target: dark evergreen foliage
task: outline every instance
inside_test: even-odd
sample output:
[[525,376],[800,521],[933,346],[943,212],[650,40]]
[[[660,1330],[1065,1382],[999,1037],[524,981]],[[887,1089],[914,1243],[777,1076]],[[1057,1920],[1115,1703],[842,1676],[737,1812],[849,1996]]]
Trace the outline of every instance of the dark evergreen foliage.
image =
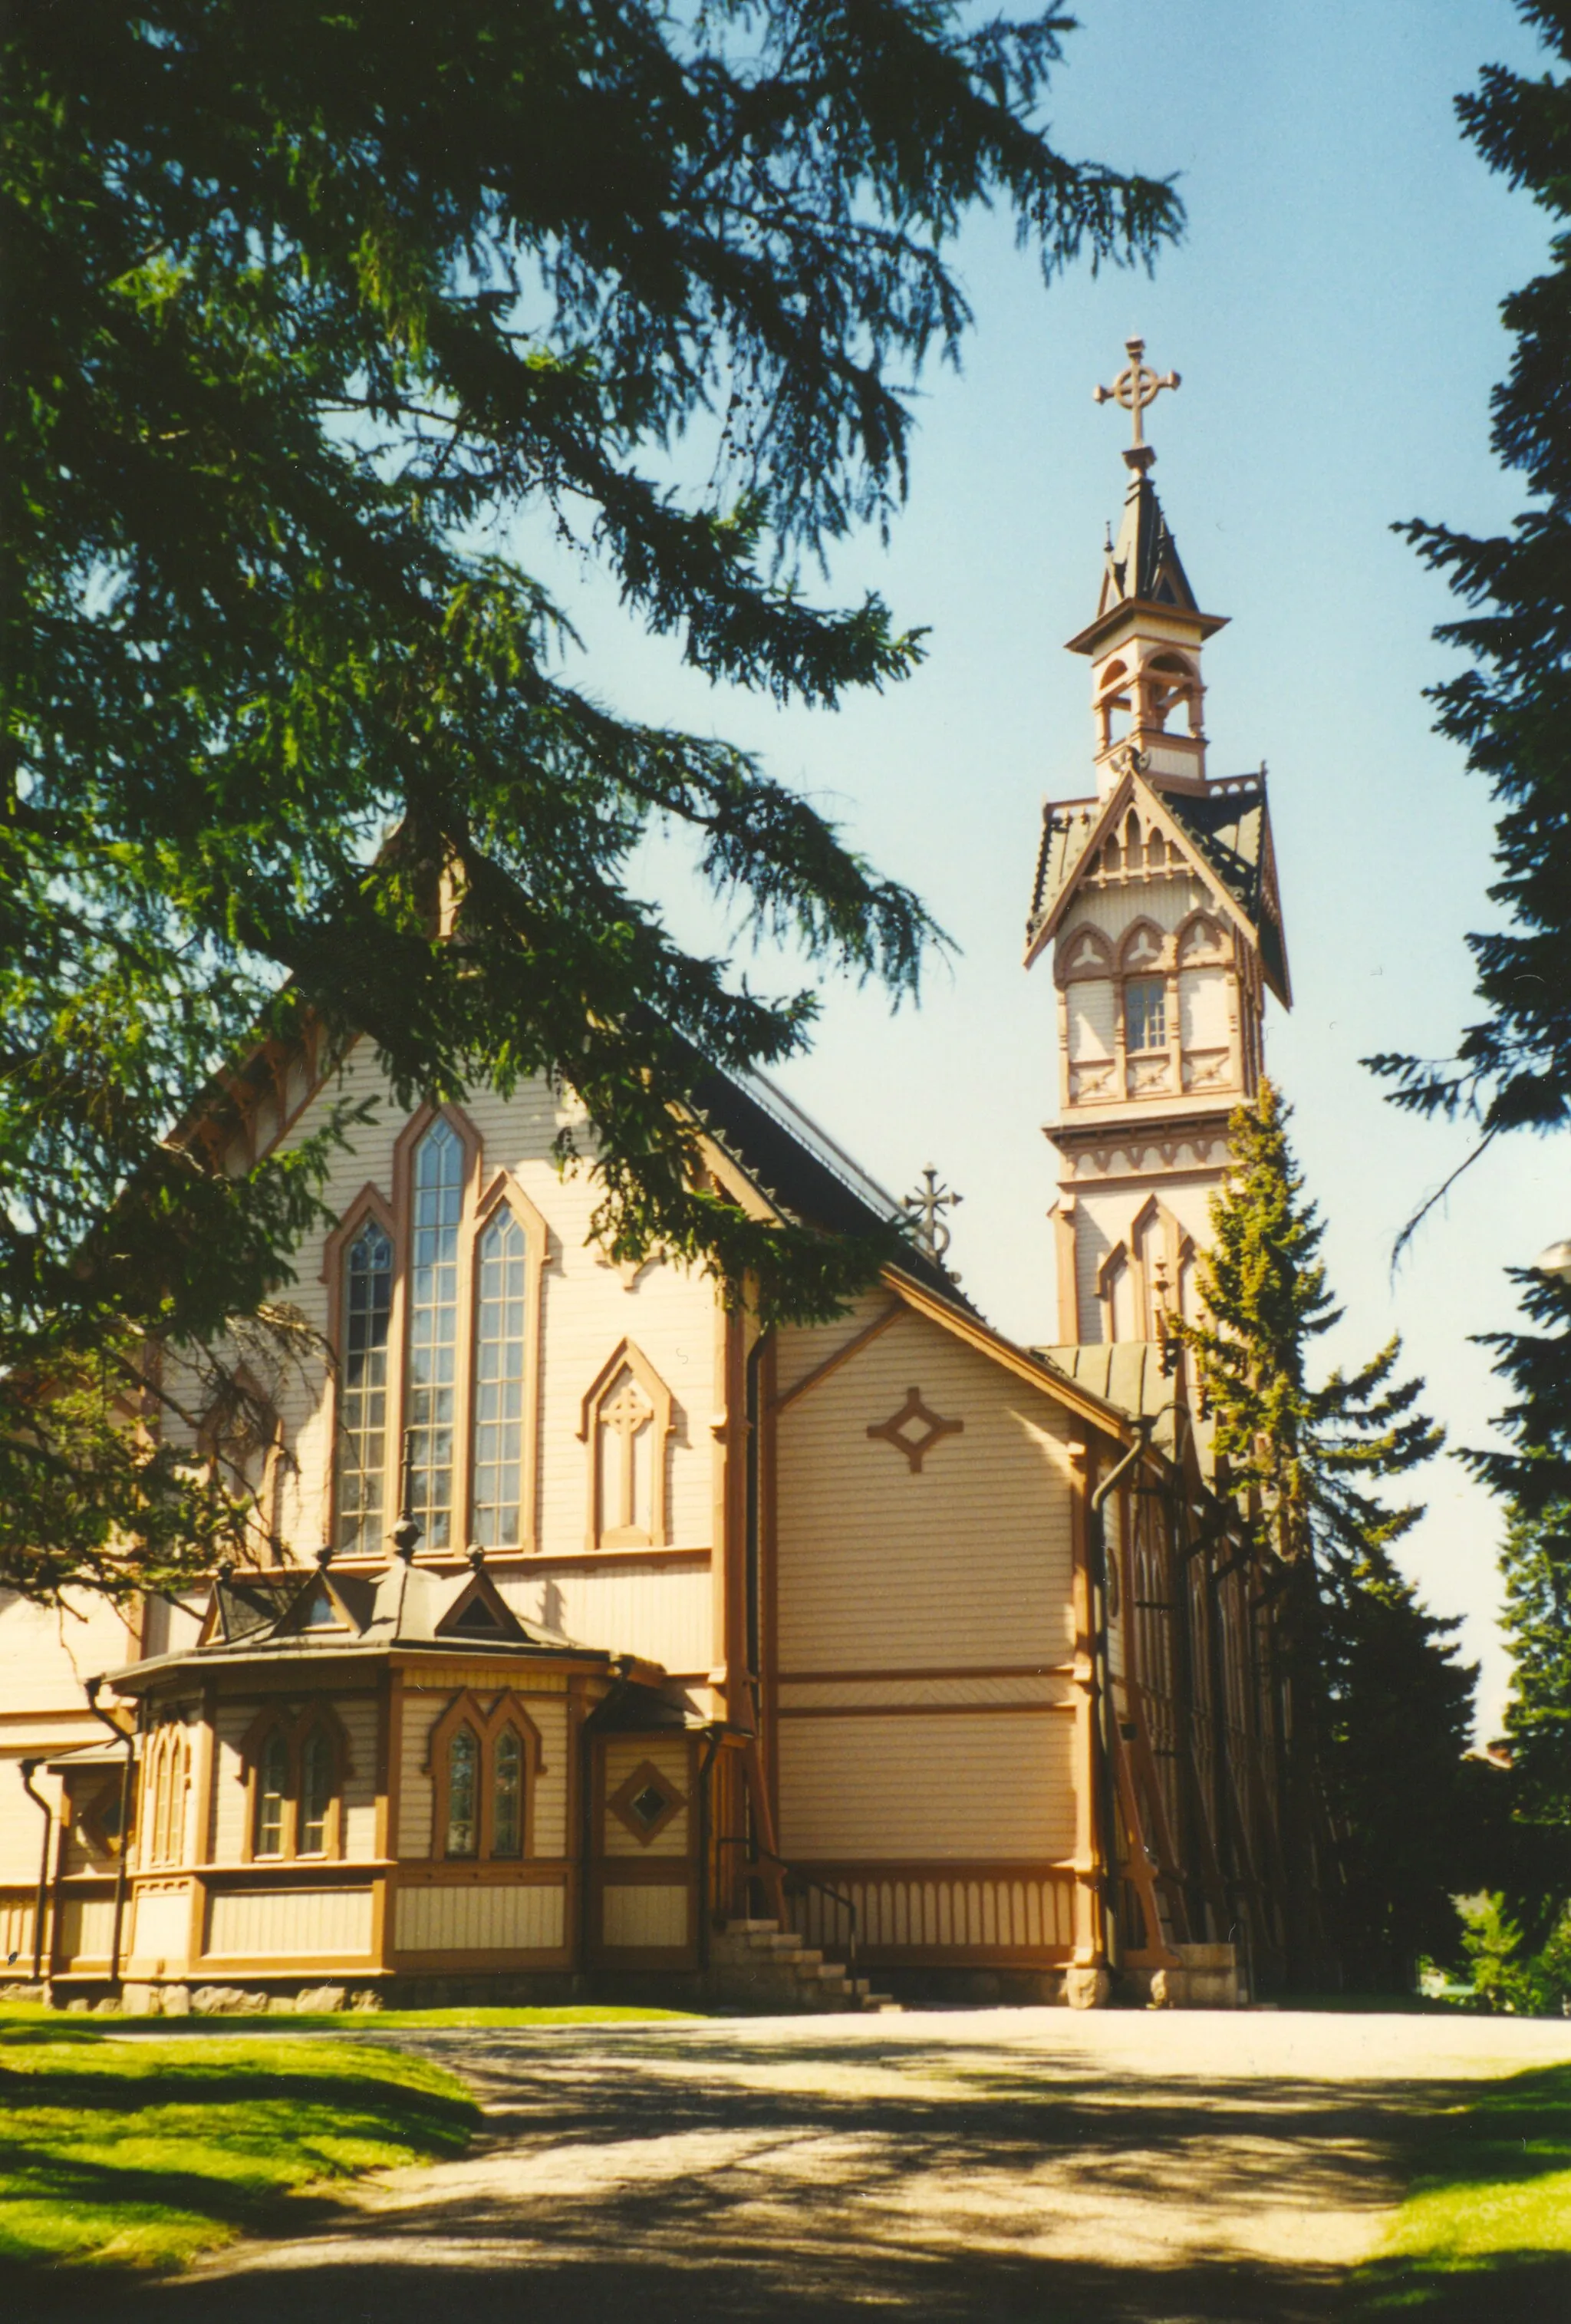
[[161,1409],[154,1347],[262,1314],[313,1212],[324,1144],[231,1179],[170,1123],[221,1061],[310,1012],[335,1041],[369,1038],[402,1101],[540,1073],[571,1084],[588,1110],[606,1240],[620,1257],[658,1244],[758,1290],[766,1314],[826,1314],[888,1247],[755,1222],[694,1176],[692,1139],[675,1114],[694,1057],[733,1068],[784,1057],[806,1038],[813,994],[770,998],[679,943],[625,881],[629,854],[651,822],[686,828],[711,887],[814,961],[912,994],[933,928],[917,899],[870,869],[808,804],[725,742],[621,719],[562,676],[563,617],[508,544],[529,520],[605,563],[630,613],[714,680],[820,705],[905,676],[923,650],[875,596],[845,609],[813,601],[800,569],[897,506],[907,479],[911,385],[924,358],[955,359],[970,316],[944,251],[975,205],[1002,203],[1043,265],[1149,259],[1181,215],[1169,187],[1056,153],[1036,120],[1068,19],[979,20],[946,0],[726,0],[673,13],[641,0],[33,0],[3,20],[5,758],[0,792],[0,1580],[46,1595],[71,1578],[125,1589],[199,1567],[223,1527],[223,1501],[119,1420]]
[[1269,1083],[1232,1118],[1230,1173],[1212,1205],[1212,1240],[1199,1262],[1205,1320],[1179,1326],[1212,1408],[1217,1461],[1280,1567],[1281,1636],[1293,1707],[1287,1754],[1288,1861],[1306,1887],[1298,1901],[1300,1978],[1328,1973],[1300,1932],[1314,1909],[1308,1882],[1323,1802],[1336,1839],[1341,1899],[1330,1936],[1344,1977],[1358,1986],[1402,1990],[1420,1953],[1441,1950],[1456,1932],[1449,1897],[1466,1854],[1463,1768],[1476,1672],[1455,1661],[1456,1622],[1429,1616],[1390,1554],[1421,1513],[1417,1506],[1391,1507],[1370,1488],[1410,1471],[1439,1450],[1443,1433],[1417,1409],[1422,1381],[1393,1379],[1401,1348],[1395,1339],[1358,1370],[1311,1382],[1311,1346],[1339,1320],[1319,1253],[1325,1228],[1305,1194],[1288,1137],[1290,1110]]

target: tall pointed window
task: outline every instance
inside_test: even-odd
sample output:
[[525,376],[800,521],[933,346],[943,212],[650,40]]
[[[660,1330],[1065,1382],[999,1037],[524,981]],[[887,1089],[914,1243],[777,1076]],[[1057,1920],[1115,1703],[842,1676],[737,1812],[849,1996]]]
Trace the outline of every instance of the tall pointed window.
[[494,1858],[515,1858],[521,1856],[524,1751],[523,1742],[517,1730],[510,1726],[503,1729],[497,1738],[493,1751],[492,1854]]
[[1162,1049],[1168,1041],[1165,981],[1161,978],[1141,978],[1129,981],[1125,987],[1126,1048],[1132,1052]]
[[300,1823],[298,1848],[300,1854],[319,1854],[326,1849],[328,1820],[334,1795],[334,1756],[328,1736],[319,1727],[312,1730],[305,1741],[301,1760]]
[[472,1537],[484,1547],[517,1545],[520,1539],[526,1343],[528,1244],[524,1228],[505,1204],[485,1227],[479,1240],[473,1419]]
[[450,1739],[447,1769],[446,1856],[456,1859],[475,1857],[478,1845],[478,1807],[480,1742],[473,1729],[464,1724]]
[[410,1510],[422,1527],[424,1546],[429,1550],[449,1547],[453,1538],[454,1463],[457,1346],[459,1231],[462,1212],[464,1158],[461,1142],[450,1124],[439,1115],[421,1139],[414,1158],[407,1416]]
[[393,1244],[379,1221],[367,1219],[345,1254],[345,1323],[338,1439],[337,1548],[365,1553],[379,1546],[382,1526],[388,1393],[388,1346],[393,1268]]

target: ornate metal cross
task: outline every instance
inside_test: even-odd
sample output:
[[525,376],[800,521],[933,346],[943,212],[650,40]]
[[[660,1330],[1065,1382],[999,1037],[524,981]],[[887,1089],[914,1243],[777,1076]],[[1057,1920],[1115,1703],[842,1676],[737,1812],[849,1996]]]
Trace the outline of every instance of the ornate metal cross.
[[1142,364],[1145,342],[1134,337],[1125,343],[1130,362],[1110,387],[1098,385],[1093,392],[1093,401],[1099,405],[1114,400],[1132,414],[1132,453],[1145,456],[1131,460],[1131,465],[1144,466],[1154,455],[1145,444],[1143,421],[1144,410],[1162,390],[1177,390],[1182,383],[1175,370],[1160,376]]
[[929,1165],[923,1173],[923,1185],[917,1193],[903,1198],[902,1206],[912,1221],[913,1239],[916,1245],[935,1261],[941,1260],[950,1246],[952,1231],[943,1221],[942,1213],[959,1205],[964,1197],[942,1186],[935,1168]]

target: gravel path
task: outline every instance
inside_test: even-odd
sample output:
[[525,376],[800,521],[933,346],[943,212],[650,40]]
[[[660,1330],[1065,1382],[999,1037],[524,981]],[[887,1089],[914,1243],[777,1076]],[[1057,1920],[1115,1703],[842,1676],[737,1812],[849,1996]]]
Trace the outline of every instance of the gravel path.
[[243,2247],[117,2309],[142,2324],[779,2324],[867,2318],[868,2310],[964,2324],[1181,2324],[1248,2318],[1275,2324],[1346,2314],[1347,2267],[1376,2250],[1399,2188],[1394,2158],[1421,2115],[1463,2098],[1467,2081],[1571,2059],[1571,2024],[1321,2014],[1087,2014],[1031,2010],[404,2035],[398,2042],[453,2064],[478,2089],[488,2134],[467,2161],[392,2174],[362,2190],[310,2238]]

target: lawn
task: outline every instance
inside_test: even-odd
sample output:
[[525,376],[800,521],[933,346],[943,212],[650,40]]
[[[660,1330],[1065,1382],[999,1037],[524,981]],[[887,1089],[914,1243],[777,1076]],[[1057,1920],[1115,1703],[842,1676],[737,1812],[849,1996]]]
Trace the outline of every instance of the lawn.
[[302,2224],[313,2203],[303,2190],[371,2170],[464,2152],[478,2117],[473,2102],[454,2075],[389,2047],[313,2039],[235,2037],[231,2020],[222,2033],[125,2039],[121,2023],[20,2010],[0,2014],[0,2268],[10,2271],[51,2261],[146,2270],[175,2267],[243,2232]]
[[1363,2272],[1371,2313],[1425,2319],[1551,2319],[1561,2324],[1571,2315],[1571,2067],[1558,2065],[1459,2089],[1423,2146],[1411,2158],[1413,2184],[1390,2230],[1383,2253]]

